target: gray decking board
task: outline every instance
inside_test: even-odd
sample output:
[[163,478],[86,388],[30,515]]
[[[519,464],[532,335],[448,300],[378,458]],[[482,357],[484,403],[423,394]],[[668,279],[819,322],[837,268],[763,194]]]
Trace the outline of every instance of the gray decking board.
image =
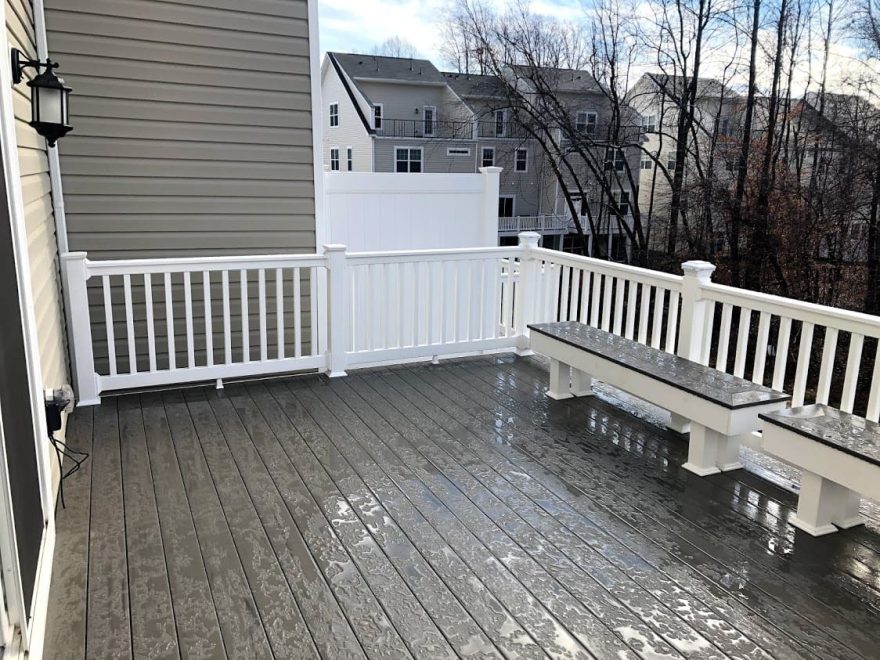
[[164,405],[160,394],[145,394],[140,397],[147,445],[164,547],[176,627],[180,650],[194,657],[224,657],[225,652],[211,589],[209,584],[203,556],[173,445]]
[[[88,592],[88,579],[91,474],[94,462],[88,459],[76,474],[64,482],[64,489],[66,508],[62,510],[60,500],[57,504],[55,557],[47,619],[53,623],[47,628],[45,646],[49,649],[61,649],[72,658],[85,657]],[[72,449],[92,454],[93,420],[93,408],[85,408],[77,412],[68,422],[66,437],[67,445]]]
[[86,657],[132,658],[124,499],[124,492],[121,467],[119,427],[117,412],[117,400],[111,400],[94,412],[91,499],[91,520],[101,522],[90,526],[88,573],[88,616],[86,634]]
[[178,461],[213,597],[225,648],[229,657],[265,658],[271,656],[268,638],[260,613],[254,601],[253,586],[249,582],[214,483],[181,392],[175,391],[162,394],[171,435],[168,441],[172,442]]
[[179,658],[179,651],[172,602],[153,482],[146,442],[142,410],[137,397],[119,399],[118,409],[123,482],[125,491],[124,505],[125,537],[129,563],[128,580],[130,596],[132,651],[134,657],[167,658]]
[[[672,473],[684,478],[686,490],[674,509],[661,506],[669,497],[658,497],[664,491],[655,487],[653,478],[641,479],[630,477],[629,482],[644,486],[646,490],[634,493],[633,500],[642,502],[639,510],[650,517],[646,520],[662,523],[698,552],[695,558],[711,558],[711,562],[702,564],[702,569],[716,580],[725,575],[725,567],[746,560],[751,560],[752,570],[738,579],[745,583],[740,590],[754,589],[752,606],[763,604],[765,615],[772,620],[788,619],[792,630],[800,630],[802,641],[820,649],[827,644],[830,653],[836,643],[849,645],[870,657],[877,642],[873,635],[852,627],[852,620],[864,620],[863,607],[838,588],[834,591],[840,598],[832,604],[821,603],[817,600],[824,592],[811,587],[812,576],[804,576],[800,582],[788,580],[786,571],[767,565],[768,554],[765,546],[753,540],[754,534],[738,534],[736,530],[745,531],[742,517],[735,515],[729,504],[711,497],[713,490],[712,481],[691,478],[678,468]],[[527,393],[507,405],[514,415],[521,414],[537,401]],[[606,487],[610,488],[615,482],[583,462],[580,471],[592,472],[589,483],[593,484],[595,479],[607,478]],[[584,420],[574,417],[567,427],[572,430],[583,427]],[[459,382],[464,389],[462,398],[467,401],[476,400],[472,392]],[[718,528],[733,531],[721,541],[715,537]],[[790,606],[778,614],[770,614],[779,602]],[[628,475],[638,474],[637,465],[627,465]],[[607,443],[596,446],[601,451],[613,446]],[[822,570],[815,570],[815,578],[823,575]],[[840,613],[846,603],[849,614]],[[575,410],[583,410],[574,406],[559,406]],[[718,511],[730,515],[717,518]],[[468,369],[479,378],[479,371]],[[522,371],[517,371],[519,378],[523,378]],[[706,521],[707,514],[715,519]],[[536,404],[542,407],[551,404]]]
[[598,399],[551,402],[544,397],[547,373],[539,360],[488,357],[366,371],[333,381],[313,376],[212,389],[106,398],[100,409],[75,411],[69,431],[71,446],[92,447],[92,460],[65,484],[69,509],[57,511],[57,547],[45,657],[173,657],[175,640],[183,657],[435,657],[442,651],[475,657],[607,656],[617,651],[637,658],[660,652],[670,657],[873,657],[878,646],[880,538],[876,524],[823,539],[805,538],[786,523],[796,499],[754,475],[733,473],[699,480],[680,471],[686,443]]

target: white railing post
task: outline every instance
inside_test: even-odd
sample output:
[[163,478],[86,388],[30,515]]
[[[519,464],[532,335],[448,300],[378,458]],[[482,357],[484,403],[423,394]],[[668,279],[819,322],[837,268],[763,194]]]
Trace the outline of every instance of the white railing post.
[[482,223],[481,240],[484,247],[494,247],[498,245],[499,219],[500,174],[503,168],[497,167],[481,167],[483,190],[481,219]]
[[100,404],[98,377],[95,368],[87,285],[90,275],[87,264],[87,253],[83,252],[65,253],[61,256],[64,292],[67,299],[68,308],[71,312],[69,319],[69,337],[77,400],[79,406],[96,405]]
[[702,285],[711,283],[711,276],[715,269],[713,264],[703,261],[689,261],[682,264],[683,276],[681,296],[682,304],[679,328],[677,355],[684,358],[697,362],[702,360],[708,309],[710,302],[703,297]]
[[331,244],[324,246],[324,251],[327,261],[328,283],[328,296],[325,320],[329,327],[328,338],[328,376],[332,378],[345,376],[347,341],[350,329],[350,321],[349,298],[347,294],[347,270],[346,245]]
[[537,249],[541,234],[534,232],[523,232],[519,235],[520,259],[520,269],[514,302],[515,310],[514,328],[517,339],[517,355],[531,355],[528,339],[528,324],[531,323],[534,309],[535,285],[537,276],[538,260],[532,252]]

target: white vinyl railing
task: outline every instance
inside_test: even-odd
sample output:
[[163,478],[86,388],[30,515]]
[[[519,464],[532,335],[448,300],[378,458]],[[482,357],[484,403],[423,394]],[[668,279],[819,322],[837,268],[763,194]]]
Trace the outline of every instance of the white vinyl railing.
[[[92,261],[82,252],[63,256],[65,288],[73,314],[71,332],[79,405],[98,403],[102,391],[307,370],[343,376],[347,368],[498,350],[528,351],[528,323],[575,320],[791,393],[795,406],[807,401],[829,402],[876,421],[880,412],[880,360],[876,359],[880,318],[719,285],[710,281],[714,266],[701,261],[683,264],[684,275],[675,275],[539,248],[537,233],[522,233],[517,247],[358,253],[347,253],[344,245],[325,246],[323,254],[216,258]],[[838,355],[838,344],[848,336],[847,353]]]
[[498,232],[511,234],[528,231],[547,232],[563,232],[567,231],[572,222],[569,216],[563,215],[536,215],[532,216],[522,216],[498,217]]

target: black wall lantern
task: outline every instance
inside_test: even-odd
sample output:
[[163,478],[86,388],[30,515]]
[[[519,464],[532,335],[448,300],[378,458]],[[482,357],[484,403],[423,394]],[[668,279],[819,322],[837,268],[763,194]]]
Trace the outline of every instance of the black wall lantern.
[[64,85],[64,80],[56,77],[53,71],[59,65],[47,58],[45,63],[35,60],[30,60],[18,49],[13,48],[11,52],[13,84],[21,83],[23,69],[29,67],[37,69],[38,73],[32,80],[27,83],[31,90],[32,119],[30,125],[47,140],[50,147],[55,146],[57,140],[72,130],[69,120],[68,98],[72,90]]

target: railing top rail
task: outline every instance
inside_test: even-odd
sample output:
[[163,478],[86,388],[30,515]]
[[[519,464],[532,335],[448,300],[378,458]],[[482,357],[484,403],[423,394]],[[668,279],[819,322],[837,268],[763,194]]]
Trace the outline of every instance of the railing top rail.
[[188,272],[264,269],[288,267],[320,266],[326,264],[326,256],[318,254],[292,254],[288,255],[265,255],[171,258],[104,260],[86,260],[87,273],[93,275],[149,274],[171,272]]
[[770,294],[757,292],[715,283],[701,285],[704,296],[717,302],[729,304],[819,325],[832,327],[841,330],[871,337],[880,338],[880,317],[853,311],[807,302]]
[[439,261],[472,260],[487,257],[503,259],[508,258],[515,258],[521,255],[521,250],[517,247],[489,247],[487,248],[457,248],[433,250],[419,250],[376,252],[359,252],[347,254],[347,261],[357,264],[376,263],[390,263],[412,261]]
[[652,285],[658,285],[672,289],[677,289],[681,287],[683,277],[649,269],[568,253],[561,252],[545,248],[536,248],[533,252],[541,257],[560,264],[577,268],[586,268],[592,271],[636,281]]

